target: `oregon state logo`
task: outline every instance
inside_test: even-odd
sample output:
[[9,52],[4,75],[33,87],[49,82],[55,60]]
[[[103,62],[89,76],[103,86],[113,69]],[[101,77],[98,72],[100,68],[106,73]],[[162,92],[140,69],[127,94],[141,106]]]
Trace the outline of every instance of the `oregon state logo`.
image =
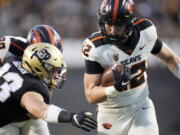
[[102,124],[105,129],[110,129],[112,126],[112,124],[108,123],[104,123]]
[[119,59],[119,54],[113,54],[113,59],[114,61],[118,61]]

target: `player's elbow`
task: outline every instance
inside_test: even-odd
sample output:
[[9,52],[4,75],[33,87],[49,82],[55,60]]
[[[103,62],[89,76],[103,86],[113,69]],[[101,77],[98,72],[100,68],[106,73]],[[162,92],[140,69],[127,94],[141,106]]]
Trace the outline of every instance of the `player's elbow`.
[[93,95],[92,92],[88,91],[86,91],[86,98],[89,104],[93,104],[97,103],[96,100]]
[[95,104],[103,102],[107,99],[106,98],[98,97],[97,95],[93,95],[92,93],[87,94],[89,93],[86,93],[86,98],[89,104]]
[[86,98],[89,104],[95,104],[96,102],[93,97],[88,94],[86,94]]
[[39,119],[43,119],[44,117],[44,110],[42,109],[32,108],[29,110],[28,111],[31,117],[38,118]]
[[98,103],[94,100],[89,98],[90,99],[87,99],[89,104],[94,104]]

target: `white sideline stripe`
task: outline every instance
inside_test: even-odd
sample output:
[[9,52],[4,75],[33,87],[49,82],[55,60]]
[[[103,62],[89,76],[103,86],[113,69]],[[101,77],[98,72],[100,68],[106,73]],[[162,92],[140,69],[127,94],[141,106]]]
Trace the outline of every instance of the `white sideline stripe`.
[[[77,40],[79,39],[64,39],[63,42],[63,47],[64,53],[63,51],[64,57],[68,67],[71,68],[83,68],[84,66],[84,61],[81,55],[82,44],[83,44],[84,39],[80,40],[82,39]],[[176,39],[163,39],[163,40],[166,44],[170,46],[171,50],[172,48],[180,57],[180,49],[179,44],[180,46],[180,40]],[[153,57],[149,57],[148,66],[148,67],[152,68],[151,67],[161,66],[159,67],[165,67],[165,64],[153,56],[151,55]]]

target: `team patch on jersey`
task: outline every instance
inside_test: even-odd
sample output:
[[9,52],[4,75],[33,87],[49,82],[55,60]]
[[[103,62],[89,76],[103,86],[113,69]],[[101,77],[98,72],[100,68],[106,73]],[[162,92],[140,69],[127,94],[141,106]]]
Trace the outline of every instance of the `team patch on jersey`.
[[113,54],[113,59],[114,61],[118,61],[119,59],[119,54]]
[[105,129],[110,129],[112,126],[112,124],[108,123],[104,123],[102,124]]

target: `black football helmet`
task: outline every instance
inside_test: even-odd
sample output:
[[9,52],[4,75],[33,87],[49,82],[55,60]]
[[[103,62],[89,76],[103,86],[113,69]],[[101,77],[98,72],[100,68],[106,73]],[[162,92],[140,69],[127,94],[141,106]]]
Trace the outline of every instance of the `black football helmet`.
[[[135,15],[135,8],[134,4],[132,0],[103,0],[97,14],[98,16],[99,27],[102,33],[110,39],[113,40],[121,41],[120,42],[124,40],[127,41],[127,38],[132,34],[132,30],[131,30],[130,26],[132,26],[132,22]],[[107,24],[117,26],[122,26],[122,25],[126,26],[126,28],[124,32],[117,35],[108,35],[106,32],[105,28],[105,24]]]
[[38,25],[34,27],[29,31],[29,32],[27,36],[27,43],[30,44],[41,43],[39,42],[49,43],[55,45],[61,52],[63,51],[62,46],[62,40],[58,33],[50,26],[48,25]]

